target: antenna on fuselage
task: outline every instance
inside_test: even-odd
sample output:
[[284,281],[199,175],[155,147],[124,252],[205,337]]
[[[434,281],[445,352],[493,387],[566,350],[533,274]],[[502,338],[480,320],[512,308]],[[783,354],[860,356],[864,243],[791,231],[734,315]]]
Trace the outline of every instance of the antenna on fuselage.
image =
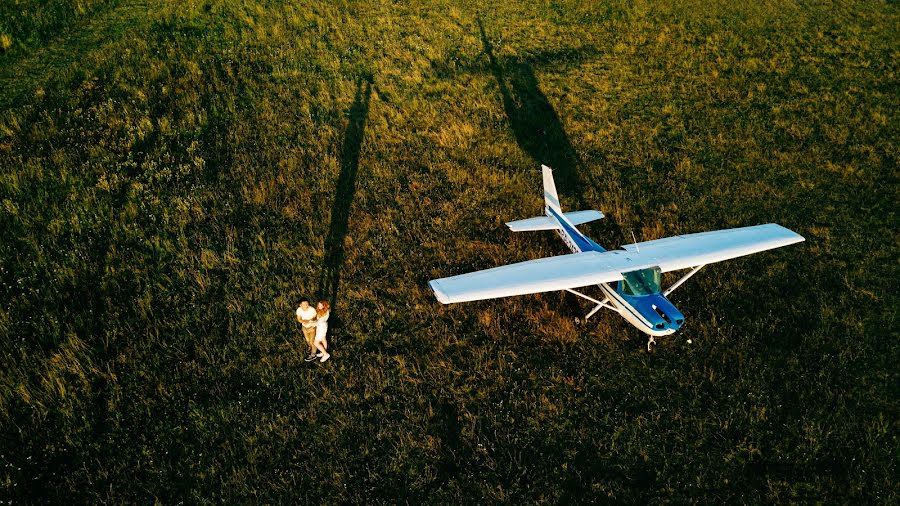
[[634,233],[632,228],[631,232],[632,238],[633,236],[634,243],[637,253],[640,253],[638,243],[636,240],[635,234]]

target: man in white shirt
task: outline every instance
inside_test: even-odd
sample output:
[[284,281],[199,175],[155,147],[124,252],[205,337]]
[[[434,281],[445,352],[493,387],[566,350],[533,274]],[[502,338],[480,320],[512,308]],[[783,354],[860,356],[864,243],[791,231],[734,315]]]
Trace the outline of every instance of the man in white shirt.
[[301,323],[305,340],[309,348],[309,354],[304,360],[308,362],[317,359],[316,354],[316,349],[314,345],[316,330],[316,309],[310,305],[308,299],[302,298],[296,312],[297,321]]

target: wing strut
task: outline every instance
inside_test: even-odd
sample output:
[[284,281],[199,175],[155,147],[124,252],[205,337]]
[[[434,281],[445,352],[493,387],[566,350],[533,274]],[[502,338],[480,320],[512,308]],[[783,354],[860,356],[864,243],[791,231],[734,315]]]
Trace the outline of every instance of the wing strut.
[[570,289],[564,289],[567,291],[592,302],[598,304],[585,316],[585,320],[589,319],[593,315],[602,308],[607,308],[612,310],[618,313],[618,309],[606,304],[609,300],[608,296],[601,301],[600,301],[574,290]]
[[667,289],[664,291],[663,295],[667,296],[674,291],[703,267],[706,265],[704,264],[693,268],[693,269]]

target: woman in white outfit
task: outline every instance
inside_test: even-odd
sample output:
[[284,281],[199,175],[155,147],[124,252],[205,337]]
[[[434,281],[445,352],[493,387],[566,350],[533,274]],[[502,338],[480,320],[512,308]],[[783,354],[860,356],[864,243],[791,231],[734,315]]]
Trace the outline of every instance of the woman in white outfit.
[[320,300],[317,305],[316,310],[316,330],[314,342],[314,346],[319,350],[320,362],[325,362],[331,357],[327,351],[328,345],[326,338],[328,327],[328,319],[330,315],[330,308],[329,303],[325,300]]

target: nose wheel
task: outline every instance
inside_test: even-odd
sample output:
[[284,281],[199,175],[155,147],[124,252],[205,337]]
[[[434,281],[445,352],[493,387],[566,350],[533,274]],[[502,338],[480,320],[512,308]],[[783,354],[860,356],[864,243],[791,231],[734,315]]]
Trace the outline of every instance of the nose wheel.
[[655,337],[651,336],[648,338],[647,345],[647,352],[650,353],[653,351],[656,345]]

